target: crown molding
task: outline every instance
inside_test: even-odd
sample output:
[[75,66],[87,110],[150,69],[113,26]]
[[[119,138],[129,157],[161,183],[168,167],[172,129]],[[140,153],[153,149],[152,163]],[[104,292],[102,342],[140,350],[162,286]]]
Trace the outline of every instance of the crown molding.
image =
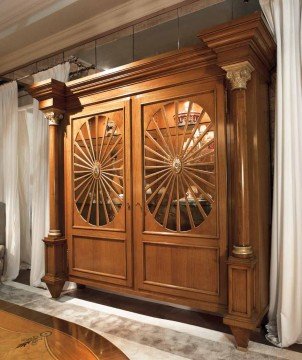
[[183,0],[140,0],[139,6],[137,6],[137,0],[131,0],[110,10],[106,11],[80,23],[27,46],[9,54],[1,58],[0,70],[0,74],[4,74],[18,67],[29,63],[50,55],[57,52],[90,39],[114,29],[133,22],[138,19],[143,18],[150,15],[176,5],[178,3],[183,3]]
[[261,12],[256,12],[251,14],[201,32],[198,36],[202,43],[215,52],[217,56],[219,66],[223,67],[244,61],[248,61],[254,66],[260,63],[264,65],[269,72],[275,64],[276,45],[272,34]]
[[[80,98],[84,98],[88,94],[95,93],[99,93],[107,90],[111,90],[157,78],[183,72],[187,70],[198,69],[207,65],[209,75],[211,73],[210,66],[216,64],[216,55],[209,49],[201,47],[195,47],[167,53],[146,59],[138,61],[116,68],[79,79],[64,83],[51,79],[33,84],[27,88],[30,94],[39,101],[40,110],[45,111],[54,110],[62,112],[70,112],[77,110],[81,107]],[[217,76],[217,68],[215,68],[215,73]]]
[[103,91],[109,88],[119,87],[146,80],[163,75],[167,75],[202,66],[204,64],[209,64],[211,60],[214,64],[216,60],[216,55],[209,49],[201,47],[191,47],[178,50],[151,57],[112,69],[98,73],[79,79],[67,82],[66,85],[69,91],[69,93],[78,96],[82,96],[91,91]]
[[39,101],[39,109],[44,112],[48,112],[51,111],[55,112],[64,113],[65,111],[65,99],[66,87],[65,83],[58,81],[54,79],[49,79],[33,84],[27,88],[28,93],[34,98]]

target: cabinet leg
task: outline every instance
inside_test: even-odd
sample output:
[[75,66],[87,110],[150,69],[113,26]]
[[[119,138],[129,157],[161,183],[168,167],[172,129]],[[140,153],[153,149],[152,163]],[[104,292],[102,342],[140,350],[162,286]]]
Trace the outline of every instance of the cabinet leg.
[[53,299],[54,298],[59,298],[60,296],[65,282],[59,282],[61,283],[52,284],[46,283],[47,286],[50,293]]
[[230,326],[232,333],[235,338],[236,345],[238,350],[245,351],[247,351],[248,343],[249,343],[250,331],[249,329],[242,328],[234,326]]
[[77,289],[85,289],[86,287],[86,285],[80,284],[77,283],[76,286],[77,284]]

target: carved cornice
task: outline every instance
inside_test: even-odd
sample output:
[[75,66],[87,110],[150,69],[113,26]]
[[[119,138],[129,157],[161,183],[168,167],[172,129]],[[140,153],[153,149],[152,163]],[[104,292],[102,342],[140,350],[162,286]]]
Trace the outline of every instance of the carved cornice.
[[44,112],[44,115],[47,120],[48,120],[49,124],[49,126],[58,126],[63,119],[64,118],[64,114],[62,113],[51,111],[47,111],[49,112]]
[[246,89],[247,85],[247,83],[251,78],[251,74],[253,70],[254,72],[254,67],[248,62],[247,61],[222,67],[227,73],[226,76],[229,81],[230,81],[232,90],[239,89]]
[[210,49],[206,49],[199,46],[194,48],[188,48],[159,55],[135,62],[106,71],[102,72],[66,83],[67,91],[67,108],[71,107],[70,102],[73,102],[69,98],[76,96],[80,97],[93,92],[98,92],[106,90],[138,83],[147,80],[181,72],[210,65],[216,63],[216,55]]
[[198,36],[204,45],[213,50],[217,55],[218,61],[218,65],[224,66],[244,61],[249,61],[254,67],[259,63],[261,67],[265,67],[268,72],[275,64],[276,45],[273,37],[261,12],[256,12],[252,14],[203,31]]
[[47,80],[35,83],[28,87],[27,90],[32,97],[39,101],[39,109],[44,112],[49,112],[51,111],[61,113],[65,113],[65,98],[66,88],[65,83],[52,79],[47,79]]

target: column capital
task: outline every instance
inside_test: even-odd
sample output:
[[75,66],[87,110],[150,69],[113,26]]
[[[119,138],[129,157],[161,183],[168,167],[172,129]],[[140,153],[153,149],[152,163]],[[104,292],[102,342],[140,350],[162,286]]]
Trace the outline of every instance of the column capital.
[[246,89],[247,87],[247,83],[251,78],[251,74],[254,70],[254,67],[247,61],[246,61],[238,63],[225,66],[221,68],[227,72],[226,76],[229,81],[230,81],[232,90],[239,89]]
[[64,114],[60,112],[50,111],[46,111],[48,112],[44,112],[44,115],[47,120],[48,120],[49,124],[49,126],[58,126],[63,119],[64,118]]

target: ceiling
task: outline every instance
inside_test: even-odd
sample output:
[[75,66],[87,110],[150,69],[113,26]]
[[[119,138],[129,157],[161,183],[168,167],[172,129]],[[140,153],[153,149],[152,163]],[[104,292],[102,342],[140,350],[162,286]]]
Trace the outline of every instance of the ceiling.
[[0,75],[17,67],[87,39],[140,18],[183,2],[183,0],[25,0],[1,0],[0,25]]

